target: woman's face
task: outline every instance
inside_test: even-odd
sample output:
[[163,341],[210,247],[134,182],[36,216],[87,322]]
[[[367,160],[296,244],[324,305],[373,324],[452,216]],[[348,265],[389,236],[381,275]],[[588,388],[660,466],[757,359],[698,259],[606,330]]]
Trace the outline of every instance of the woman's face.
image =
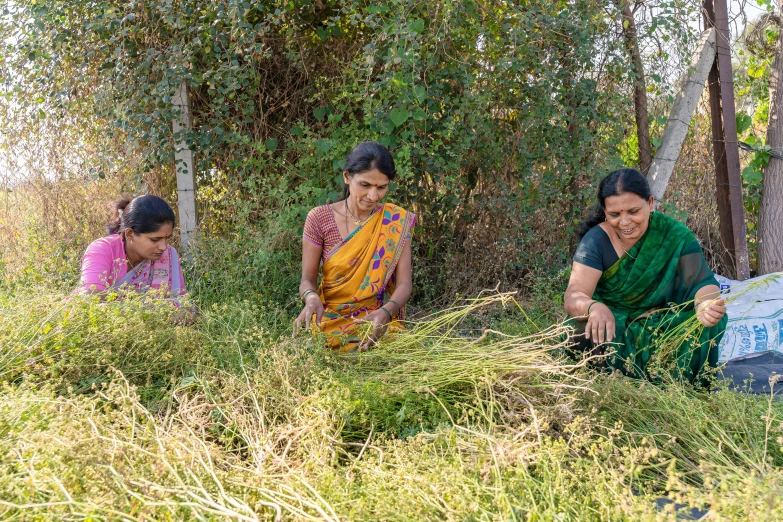
[[614,196],[610,196],[605,199],[605,213],[607,222],[625,242],[634,242],[641,238],[648,228],[650,214],[653,209],[654,201],[652,195],[648,201],[633,193],[624,193]]
[[173,231],[173,224],[169,222],[165,222],[157,231],[153,232],[138,234],[129,229],[125,231],[126,237],[126,248],[139,257],[156,261],[164,254],[168,246],[168,241]]
[[362,211],[370,211],[375,208],[376,204],[386,195],[389,187],[389,178],[377,169],[373,169],[368,171],[356,174],[351,177],[348,171],[344,172],[344,181],[349,187],[350,193],[349,197],[356,206]]

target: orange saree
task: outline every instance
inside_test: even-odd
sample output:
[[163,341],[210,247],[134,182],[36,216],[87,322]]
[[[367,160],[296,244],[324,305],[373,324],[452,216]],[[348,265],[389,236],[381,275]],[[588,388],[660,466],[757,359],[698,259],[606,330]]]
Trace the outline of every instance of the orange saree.
[[[406,242],[410,241],[416,216],[393,204],[387,203],[365,223],[359,227],[347,238],[328,252],[322,268],[322,281],[318,291],[325,310],[320,329],[326,334],[329,347],[343,351],[352,351],[361,341],[358,332],[358,327],[366,315],[381,307],[394,291],[394,273]],[[399,321],[402,317],[402,310],[399,315],[389,328],[399,327]]]

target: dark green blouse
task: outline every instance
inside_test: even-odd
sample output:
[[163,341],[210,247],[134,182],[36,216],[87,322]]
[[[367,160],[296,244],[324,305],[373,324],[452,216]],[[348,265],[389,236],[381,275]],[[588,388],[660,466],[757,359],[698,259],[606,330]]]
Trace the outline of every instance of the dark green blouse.
[[601,226],[595,226],[585,234],[578,246],[574,255],[573,260],[579,263],[601,271],[605,271],[617,262],[619,258],[614,248],[608,235]]

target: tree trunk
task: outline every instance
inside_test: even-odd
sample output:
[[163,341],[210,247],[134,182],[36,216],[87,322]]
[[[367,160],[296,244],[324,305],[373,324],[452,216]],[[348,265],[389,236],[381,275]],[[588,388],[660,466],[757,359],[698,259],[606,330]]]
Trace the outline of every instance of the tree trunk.
[[[759,216],[758,243],[759,274],[764,274],[783,271],[783,160],[772,157],[764,170],[763,188]],[[783,27],[778,27],[778,37],[770,70],[769,89],[770,99],[767,144],[777,151],[783,150],[783,86],[781,82],[783,74]],[[779,7],[783,7],[783,0],[778,0]]]
[[624,43],[630,58],[634,77],[634,104],[639,154],[640,171],[647,173],[652,161],[648,117],[646,86],[643,65],[640,54],[638,42],[638,37],[633,14],[629,4],[629,0],[622,0],[622,20]]

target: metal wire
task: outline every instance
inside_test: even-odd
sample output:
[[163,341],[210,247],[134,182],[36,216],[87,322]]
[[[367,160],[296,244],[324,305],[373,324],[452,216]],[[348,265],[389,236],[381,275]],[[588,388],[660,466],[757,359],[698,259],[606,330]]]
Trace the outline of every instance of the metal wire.
[[738,144],[740,149],[747,151],[760,152],[764,152],[768,153],[772,157],[778,159],[783,159],[783,153],[780,152],[774,149],[760,149],[756,148],[749,144],[741,141],[739,141]]

